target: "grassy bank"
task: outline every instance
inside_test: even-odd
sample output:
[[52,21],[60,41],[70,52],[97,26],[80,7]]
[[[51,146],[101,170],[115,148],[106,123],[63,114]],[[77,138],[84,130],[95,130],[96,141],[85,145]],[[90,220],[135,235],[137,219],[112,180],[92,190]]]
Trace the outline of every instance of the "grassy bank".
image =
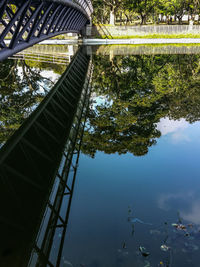
[[[130,47],[159,47],[157,48],[162,47],[200,47],[200,44],[196,43],[198,44],[191,44],[193,43],[185,44],[179,44],[173,43],[175,44],[107,44],[106,47],[116,47],[120,46],[120,47],[124,46],[125,48],[125,46]],[[104,46],[103,44],[102,46]]]
[[173,39],[190,38],[200,38],[200,34],[150,34],[146,35],[147,34],[143,35],[133,35],[113,36],[105,35],[99,36],[95,36],[92,38],[103,39],[133,39],[137,38],[146,39],[162,39],[160,38],[169,39]]

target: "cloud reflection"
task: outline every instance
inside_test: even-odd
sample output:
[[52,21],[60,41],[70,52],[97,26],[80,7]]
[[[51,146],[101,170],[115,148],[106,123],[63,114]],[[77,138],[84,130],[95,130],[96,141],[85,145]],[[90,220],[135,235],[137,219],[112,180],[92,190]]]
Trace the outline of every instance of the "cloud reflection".
[[168,211],[174,209],[178,209],[176,210],[180,212],[181,218],[191,223],[195,224],[200,225],[200,199],[196,199],[196,195],[195,193],[191,191],[191,192],[170,193],[168,193],[159,195],[158,202],[158,207],[163,210]]
[[161,132],[163,136],[165,135],[169,135],[170,133],[171,140],[173,143],[177,143],[182,141],[186,141],[186,142],[190,141],[190,138],[185,134],[184,130],[188,128],[189,127],[189,123],[184,119],[176,120],[171,120],[168,118],[162,118],[158,124],[157,125],[157,129]]
[[181,211],[181,216],[183,219],[193,223],[196,224],[200,225],[200,200],[198,200],[193,203],[192,204],[191,210],[188,212]]
[[183,193],[171,193],[161,194],[158,200],[158,207],[163,210],[167,211],[173,208],[174,207],[174,203],[178,200],[185,201],[183,202],[190,200],[194,197],[194,193],[192,192],[185,193],[185,192]]

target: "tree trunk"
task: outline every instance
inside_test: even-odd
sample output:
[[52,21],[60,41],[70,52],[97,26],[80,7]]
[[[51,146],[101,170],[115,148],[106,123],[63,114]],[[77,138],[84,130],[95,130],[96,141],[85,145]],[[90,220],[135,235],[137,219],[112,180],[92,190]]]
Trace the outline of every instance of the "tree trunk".
[[178,21],[180,22],[178,22],[180,26],[182,23],[182,16],[176,16],[178,17]]
[[111,25],[115,25],[115,13],[114,9],[111,9],[110,14],[110,23]]
[[123,22],[123,15],[121,11],[120,13],[120,26],[122,26]]
[[127,26],[129,22],[129,18],[127,14],[124,14],[126,18],[126,24]]
[[145,25],[146,23],[146,19],[147,21],[146,15],[141,15],[141,25]]

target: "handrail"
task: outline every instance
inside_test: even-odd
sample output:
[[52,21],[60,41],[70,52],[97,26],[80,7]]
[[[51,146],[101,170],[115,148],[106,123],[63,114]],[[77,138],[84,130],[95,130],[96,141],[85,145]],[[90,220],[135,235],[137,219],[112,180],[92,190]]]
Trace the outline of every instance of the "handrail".
[[[90,19],[93,12],[93,6],[91,0],[68,0],[66,1],[71,2],[78,5],[79,6],[83,9],[84,9],[87,14],[89,17]],[[27,0],[6,0],[10,3],[13,3],[17,2],[22,3],[26,1]],[[53,0],[53,2],[58,2],[61,0]],[[35,0],[35,2],[40,2],[37,0]],[[1,6],[2,2],[1,4],[0,2],[0,8]],[[1,3],[1,0],[0,1]]]
[[84,9],[90,18],[91,18],[91,16],[93,12],[93,6],[91,0],[73,0],[71,1],[77,4]]

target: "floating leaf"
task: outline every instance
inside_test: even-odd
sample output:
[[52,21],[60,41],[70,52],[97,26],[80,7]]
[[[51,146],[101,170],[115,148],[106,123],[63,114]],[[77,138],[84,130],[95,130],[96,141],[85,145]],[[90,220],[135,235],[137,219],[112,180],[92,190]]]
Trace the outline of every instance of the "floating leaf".
[[139,249],[139,250],[141,253],[143,257],[147,257],[151,254],[148,252],[147,252],[145,247],[140,246]]
[[162,251],[166,252],[170,250],[170,246],[169,248],[168,246],[164,244],[165,245],[161,245],[161,247],[160,247]]

